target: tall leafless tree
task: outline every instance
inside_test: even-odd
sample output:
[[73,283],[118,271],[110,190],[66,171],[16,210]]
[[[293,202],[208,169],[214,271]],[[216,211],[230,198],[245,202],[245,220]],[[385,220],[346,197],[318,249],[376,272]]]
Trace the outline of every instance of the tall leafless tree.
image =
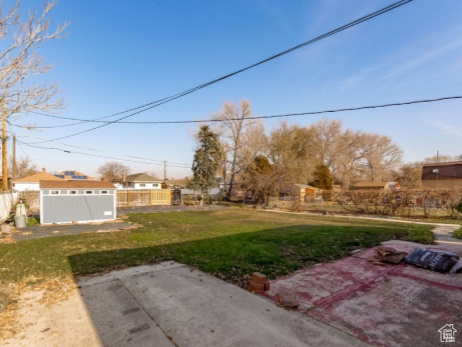
[[[0,50],[0,95],[2,126],[2,174],[5,179],[8,173],[7,156],[7,136],[6,125],[22,114],[37,111],[47,111],[63,107],[62,100],[56,97],[58,90],[58,85],[40,81],[39,76],[48,72],[53,66],[44,63],[44,59],[38,54],[38,50],[45,42],[63,37],[63,32],[67,25],[58,25],[56,29],[52,30],[48,16],[50,12],[56,5],[55,1],[44,3],[40,11],[29,11],[27,16],[23,16],[20,11],[20,1],[18,0],[12,8],[8,8],[5,2],[0,3],[0,39],[2,44]],[[3,179],[2,187],[3,191],[8,191],[7,180]]]
[[264,128],[261,121],[250,119],[252,115],[251,106],[249,100],[242,100],[237,104],[230,102],[224,102],[222,109],[218,112],[212,115],[212,119],[221,121],[216,123],[214,130],[219,136],[222,149],[222,171],[225,184],[229,173],[229,179],[228,196],[230,196],[236,178],[252,161],[255,156],[265,147],[264,132]]
[[126,174],[130,173],[130,167],[124,164],[120,163],[116,161],[110,161],[99,167],[97,171],[99,175],[103,178],[108,181],[113,181],[122,180],[123,175]]

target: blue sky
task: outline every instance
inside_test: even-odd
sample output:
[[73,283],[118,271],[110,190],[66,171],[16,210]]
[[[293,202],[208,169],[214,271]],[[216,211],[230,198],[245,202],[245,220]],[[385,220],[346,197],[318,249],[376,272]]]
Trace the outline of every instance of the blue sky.
[[[286,1],[178,1],[62,0],[50,15],[53,23],[70,22],[66,38],[45,44],[40,51],[45,60],[56,65],[45,78],[51,82],[59,81],[67,107],[58,113],[62,116],[89,119],[105,116],[180,92],[251,64],[296,45],[394,2],[362,0]],[[134,121],[205,119],[226,101],[251,100],[254,115],[269,115],[378,104],[457,95],[462,95],[462,0],[416,0],[408,4],[355,27],[187,96],[130,118]],[[462,100],[319,116],[290,117],[290,123],[308,125],[322,118],[341,119],[345,127],[389,135],[402,149],[405,161],[416,161],[438,153],[453,155],[462,154]],[[195,146],[193,136],[196,125],[137,125],[115,124],[91,132],[61,140],[37,145],[118,158],[133,156],[191,165]],[[98,167],[110,160],[52,150],[42,150],[20,144],[18,155],[28,155],[34,163],[51,171],[76,170],[95,176]],[[10,129],[20,141],[32,143],[68,135],[91,128],[93,123],[67,127],[30,131],[14,127]],[[25,115],[16,123],[46,126],[76,123],[36,115]],[[162,176],[162,165],[126,162],[134,172],[154,172]],[[184,177],[190,173],[189,169],[169,166],[167,177]],[[23,9],[37,7],[37,1],[22,1]],[[267,132],[278,125],[277,120],[266,120]],[[98,150],[94,151],[68,145]]]

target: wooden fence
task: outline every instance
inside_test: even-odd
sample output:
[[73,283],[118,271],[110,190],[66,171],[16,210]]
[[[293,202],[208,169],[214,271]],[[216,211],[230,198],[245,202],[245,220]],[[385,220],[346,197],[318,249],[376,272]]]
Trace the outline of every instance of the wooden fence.
[[40,192],[38,191],[22,191],[17,193],[19,199],[24,199],[26,205],[29,210],[36,210],[40,209]]
[[0,222],[4,222],[10,215],[10,213],[12,210],[12,208],[17,201],[17,194],[15,193],[3,193],[1,194],[0,195]]
[[[170,189],[155,189],[153,190],[117,190],[116,205],[118,207],[139,206],[162,205],[171,205],[172,193]],[[24,191],[18,193],[18,198],[24,199],[29,210],[40,210],[40,191]]]
[[162,205],[170,205],[172,198],[172,193],[170,189],[154,189],[152,190],[117,190],[117,207],[139,206]]

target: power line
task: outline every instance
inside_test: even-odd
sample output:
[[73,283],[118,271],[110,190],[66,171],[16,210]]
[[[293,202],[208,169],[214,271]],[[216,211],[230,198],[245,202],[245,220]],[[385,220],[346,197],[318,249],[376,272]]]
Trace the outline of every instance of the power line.
[[414,0],[401,0],[379,10],[362,17],[337,28],[303,43],[281,52],[241,69],[185,91],[133,108],[104,117],[98,120],[134,111],[137,111],[128,115],[95,127],[82,131],[50,140],[44,142],[49,142],[71,137],[89,132],[112,124],[159,106],[177,99],[219,82],[263,64],[299,49],[336,34],[357,25],[390,11],[413,1]]
[[[89,156],[94,157],[117,160],[128,162],[132,162],[145,164],[152,165],[165,165],[162,163],[155,163],[143,161],[126,159],[121,159],[119,158],[100,155],[85,153],[76,151],[72,151],[56,147],[48,147],[38,146],[31,144],[18,140],[18,142],[22,143],[24,145],[35,148],[42,149],[51,150],[55,150],[71,154],[77,154]],[[175,165],[167,164],[167,166],[172,167],[187,169],[190,169],[190,167]]]
[[[300,116],[307,115],[312,115],[332,113],[338,113],[350,111],[357,111],[362,110],[384,108],[402,106],[425,103],[430,103],[451,100],[462,99],[462,96],[450,96],[446,97],[442,97],[430,99],[425,99],[409,101],[391,103],[375,105],[371,105],[355,107],[351,107],[336,109],[295,113],[281,114],[277,115],[257,116],[248,117],[247,119],[264,119],[279,118]],[[210,119],[208,120],[191,120],[169,121],[142,121],[138,122],[132,121],[122,121],[116,122],[122,124],[176,124],[199,123],[222,122],[218,119]],[[239,118],[232,118],[228,120],[239,120]],[[17,125],[11,124],[13,126]]]
[[[57,143],[66,146],[74,148],[82,149],[99,152],[101,153],[105,153],[104,151],[97,149],[79,146],[73,145],[68,144],[60,142],[55,142]],[[162,163],[165,161],[163,160],[159,160],[148,158],[134,156],[128,155],[122,155],[125,157],[150,161]],[[20,138],[29,138],[46,141],[46,140],[37,137],[25,135],[26,136],[17,136]],[[190,164],[188,163],[183,163],[173,162],[169,161],[169,163],[180,165],[190,166]],[[29,145],[32,143],[22,142],[23,143],[27,145]]]

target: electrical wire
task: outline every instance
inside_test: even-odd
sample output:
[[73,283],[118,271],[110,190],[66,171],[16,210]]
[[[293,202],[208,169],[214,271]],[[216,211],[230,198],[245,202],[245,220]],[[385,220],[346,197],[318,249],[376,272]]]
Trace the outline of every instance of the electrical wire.
[[[409,101],[391,103],[375,105],[371,105],[355,107],[351,107],[336,109],[295,113],[261,116],[252,116],[245,119],[264,119],[279,118],[300,116],[307,115],[314,115],[332,113],[338,113],[350,111],[358,111],[363,110],[384,108],[402,106],[425,103],[429,103],[453,100],[462,99],[462,96],[446,96],[448,97],[443,97],[428,99],[424,99]],[[200,123],[222,122],[220,119],[210,119],[206,120],[190,120],[168,121],[122,121],[116,122],[122,124],[177,124]],[[231,118],[227,120],[240,120],[240,118]],[[53,141],[55,140],[44,140],[44,142]],[[13,126],[17,126],[18,125],[8,123]],[[94,121],[98,123],[103,121]]]
[[[18,142],[30,147],[41,149],[51,150],[55,150],[71,154],[78,154],[83,155],[100,158],[116,160],[127,162],[132,162],[151,165],[164,165],[161,163],[155,163],[143,161],[136,160],[124,159],[119,158],[100,155],[86,153],[82,152],[65,150],[65,149],[54,147],[48,147],[38,146],[31,144],[26,143],[19,140],[17,140]],[[167,163],[166,167],[173,167],[186,169],[190,169],[190,165],[189,167],[176,165],[172,165]]]
[[[68,144],[60,142],[55,143],[70,147],[75,148],[88,150],[103,153],[108,153],[101,150],[97,149],[79,146],[73,145]],[[140,157],[128,155],[122,155],[125,157],[150,161],[163,163],[165,161],[163,160],[162,160]],[[25,135],[26,136],[20,136],[16,135],[17,137],[22,138],[30,138],[40,140],[46,140],[37,137]],[[182,163],[167,161],[172,164],[189,166],[190,164],[186,163]],[[22,142],[22,143],[26,144],[30,144],[32,143]]]
[[118,122],[122,120],[133,116],[177,99],[219,82],[268,62],[287,54],[336,34],[364,22],[402,6],[413,1],[414,0],[400,0],[379,10],[362,17],[339,27],[303,43],[281,52],[243,68],[208,82],[182,92],[136,107],[101,118],[100,119],[111,117],[134,111],[137,111],[128,115],[95,127],[72,134],[53,139],[38,143],[50,142],[67,138],[83,134]]

